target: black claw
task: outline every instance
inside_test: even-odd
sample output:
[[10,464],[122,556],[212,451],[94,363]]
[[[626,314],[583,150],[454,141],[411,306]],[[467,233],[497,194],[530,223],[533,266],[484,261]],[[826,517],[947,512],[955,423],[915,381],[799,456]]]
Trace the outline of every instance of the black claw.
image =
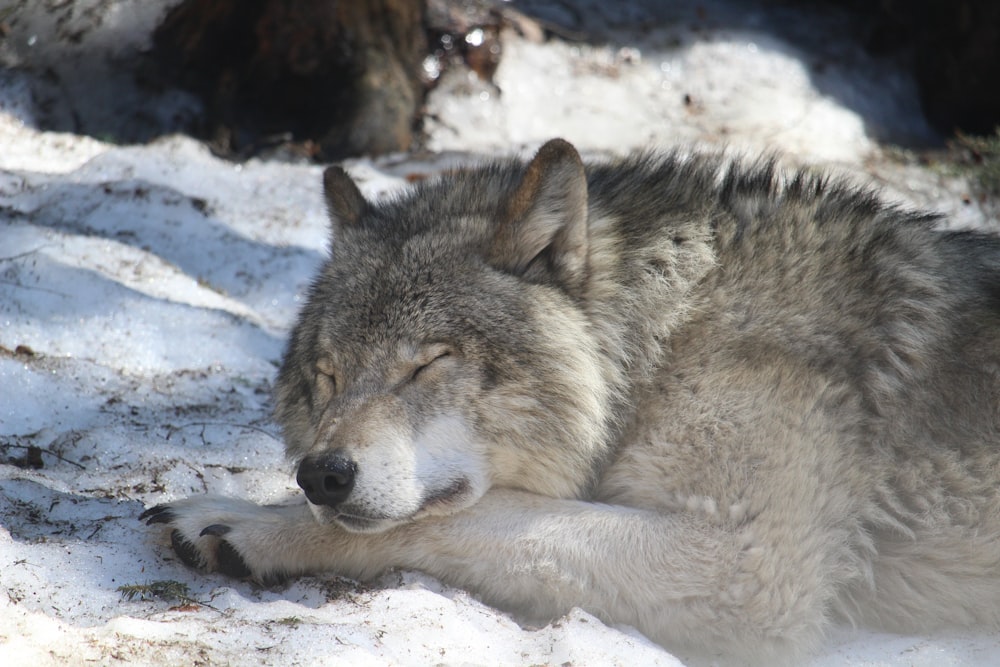
[[148,509],[139,515],[139,521],[145,520],[148,526],[158,523],[170,523],[174,521],[176,516],[172,508],[167,505],[160,504]]
[[218,547],[217,554],[218,563],[220,572],[228,576],[240,579],[250,577],[251,571],[237,551],[227,541],[221,541]]
[[200,532],[200,536],[212,535],[211,536],[221,537],[229,533],[232,529],[230,526],[221,524],[213,524],[206,527]]
[[283,573],[271,573],[263,576],[258,576],[259,583],[264,587],[276,587],[284,584],[289,578],[289,576]]
[[198,569],[204,569],[205,565],[205,561],[196,547],[182,536],[179,530],[174,530],[171,534],[171,541],[173,549],[182,562],[191,567]]

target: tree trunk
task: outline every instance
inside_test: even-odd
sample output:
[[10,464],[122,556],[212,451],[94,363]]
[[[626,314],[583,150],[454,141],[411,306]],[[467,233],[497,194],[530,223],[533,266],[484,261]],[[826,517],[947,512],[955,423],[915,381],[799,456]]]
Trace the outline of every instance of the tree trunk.
[[359,154],[378,154],[410,148],[415,120],[424,91],[418,72],[427,49],[424,25],[425,0],[185,0],[169,13],[154,35],[153,56],[160,73],[203,96],[207,112],[205,133],[221,151],[248,155],[272,139],[288,138],[314,146],[318,156],[326,159]]

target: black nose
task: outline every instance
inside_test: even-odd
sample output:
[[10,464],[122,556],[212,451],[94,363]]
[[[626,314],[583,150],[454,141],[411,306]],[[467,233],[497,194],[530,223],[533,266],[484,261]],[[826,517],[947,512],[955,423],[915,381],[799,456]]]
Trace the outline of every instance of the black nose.
[[348,497],[354,486],[357,469],[357,464],[341,450],[337,450],[307,456],[299,465],[296,480],[312,504],[335,507]]

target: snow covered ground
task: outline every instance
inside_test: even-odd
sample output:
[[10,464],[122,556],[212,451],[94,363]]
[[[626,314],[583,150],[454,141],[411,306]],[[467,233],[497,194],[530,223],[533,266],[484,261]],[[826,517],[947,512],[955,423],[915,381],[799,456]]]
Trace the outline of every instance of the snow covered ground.
[[[37,131],[28,87],[15,77],[0,85],[0,662],[4,665],[93,664],[472,664],[677,665],[679,661],[628,628],[610,628],[578,609],[546,627],[530,628],[420,574],[401,571],[365,587],[333,576],[302,579],[284,588],[266,589],[189,571],[174,558],[163,535],[138,523],[137,515],[150,504],[210,490],[272,503],[296,491],[269,416],[271,386],[283,343],[307,282],[326,249],[327,231],[319,189],[321,167],[252,161],[242,165],[220,161],[193,140],[170,136],[142,146],[114,146],[86,137]],[[886,158],[873,137],[926,135],[908,80],[846,47],[829,46],[821,74],[795,42],[744,19],[739,30],[719,26],[692,30],[682,15],[678,24],[648,31],[641,40],[595,45],[540,44],[509,33],[495,88],[452,70],[430,101],[429,154],[353,161],[347,165],[370,197],[404,187],[409,176],[428,174],[478,155],[525,149],[558,134],[597,154],[681,141],[755,151],[780,149],[789,162],[826,165],[881,184],[891,197],[946,212],[957,226],[997,226],[961,179]],[[844,630],[813,665],[991,665],[1000,653],[1000,636],[897,637]],[[186,585],[174,599],[135,588],[164,581]]]

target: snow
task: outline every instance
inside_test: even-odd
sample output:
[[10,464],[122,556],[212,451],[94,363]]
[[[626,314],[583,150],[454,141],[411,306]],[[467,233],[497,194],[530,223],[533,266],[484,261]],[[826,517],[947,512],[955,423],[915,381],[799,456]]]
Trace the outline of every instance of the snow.
[[[826,161],[846,160],[872,147],[859,117],[815,92],[803,64],[791,55],[739,39],[695,43],[682,49],[666,52],[559,44],[539,44],[510,39],[494,80],[503,94],[498,96],[485,85],[476,97],[438,97],[432,111],[445,118],[468,114],[475,131],[468,133],[439,132],[430,145],[436,150],[485,149],[532,142],[556,135],[597,150],[616,151],[625,146],[663,145],[699,139],[711,131],[737,140],[742,137],[768,142],[771,149],[791,150],[808,142],[813,156]],[[705,74],[728,71],[746,72],[744,79],[721,81]],[[789,103],[773,105],[775,95]],[[531,74],[539,69],[546,72],[545,78]]]
[[[329,576],[305,578],[271,590],[189,571],[174,558],[164,535],[137,522],[140,511],[153,504],[210,490],[273,503],[297,491],[270,416],[270,391],[286,333],[328,242],[318,166],[252,161],[239,165],[219,160],[194,140],[171,135],[142,145],[116,146],[86,136],[36,130],[32,99],[24,79],[5,72],[0,92],[0,571],[0,660],[6,665],[110,663],[166,664],[611,664],[676,665],[681,663],[628,627],[609,627],[579,609],[544,627],[529,627],[419,573],[393,572],[367,586]],[[911,137],[929,133],[916,111],[911,81],[842,47],[819,76],[794,42],[751,28],[692,30],[682,27],[652,29],[631,44],[621,35],[605,44],[535,43],[508,30],[495,88],[453,69],[429,102],[429,154],[348,162],[366,195],[378,198],[405,186],[408,176],[430,174],[485,154],[528,150],[550,136],[567,136],[589,155],[687,142],[754,152],[779,149],[789,162],[824,165],[883,185],[890,197],[947,212],[958,226],[996,226],[979,204],[965,203],[968,185],[960,178],[886,159],[876,139],[893,127]],[[1000,637],[984,633],[910,638],[844,629],[813,665],[989,665],[1000,655]],[[108,23],[130,25],[130,38],[109,48],[116,54],[154,24],[146,4],[122,1]],[[189,599],[124,599],[117,588],[168,580],[187,585]],[[42,468],[25,465],[30,446],[41,448]],[[702,3],[728,12],[727,3]]]

